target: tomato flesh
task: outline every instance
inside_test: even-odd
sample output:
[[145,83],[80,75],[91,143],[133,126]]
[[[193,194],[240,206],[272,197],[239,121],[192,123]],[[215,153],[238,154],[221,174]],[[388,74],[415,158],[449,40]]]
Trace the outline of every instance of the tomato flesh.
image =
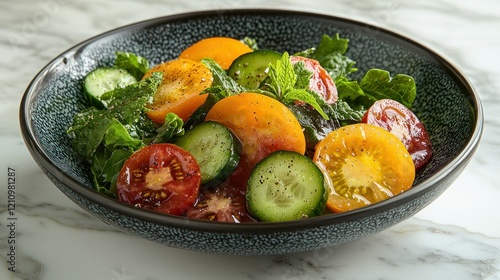
[[236,185],[231,185],[229,180],[215,189],[209,188],[205,188],[201,190],[198,200],[194,206],[187,211],[186,215],[188,218],[232,223],[253,222],[257,221],[251,217],[247,210],[244,189]]
[[410,154],[417,170],[424,166],[429,161],[432,156],[432,148],[429,136],[424,126],[419,120],[414,113],[405,106],[395,100],[387,99],[383,99],[375,102],[367,111],[363,117],[362,122],[375,125],[383,128],[394,134],[403,142]]
[[183,215],[196,201],[201,181],[201,175],[199,167],[195,159],[186,151],[172,144],[154,144],[145,147],[134,153],[124,164],[119,174],[117,182],[117,190],[119,200],[135,206],[159,212],[175,215]]
[[291,56],[290,61],[294,64],[299,62],[303,62],[306,69],[312,72],[312,75],[309,86],[309,89],[321,95],[327,104],[334,104],[338,98],[338,94],[337,89],[333,80],[326,70],[323,68],[317,60],[299,56]]

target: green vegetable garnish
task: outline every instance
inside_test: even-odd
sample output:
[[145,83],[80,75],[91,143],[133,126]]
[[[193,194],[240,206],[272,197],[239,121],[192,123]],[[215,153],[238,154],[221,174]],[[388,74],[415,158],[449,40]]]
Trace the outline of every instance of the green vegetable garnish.
[[146,72],[149,70],[149,61],[145,58],[132,53],[126,52],[116,52],[115,67],[122,68],[126,70],[131,74],[138,80],[141,80]]
[[269,75],[270,81],[268,85],[275,97],[282,102],[286,104],[289,104],[296,100],[305,102],[314,108],[324,119],[329,119],[321,107],[316,98],[317,94],[308,89],[309,83],[312,73],[305,68],[302,62],[297,63],[295,67],[292,65],[289,55],[286,51],[279,60],[274,64],[270,64],[269,71]]
[[348,45],[349,39],[340,38],[338,32],[333,38],[327,35],[323,35],[321,40],[317,47],[304,52],[301,55],[317,60],[321,65],[329,74],[335,81],[338,77],[345,76],[358,70],[354,66],[355,62],[345,55],[348,49]]
[[156,134],[156,127],[146,115],[146,105],[151,99],[162,79],[162,73],[153,73],[152,77],[123,88],[119,88],[103,94],[102,98],[108,101],[108,109],[101,110],[91,107],[75,115],[72,126],[68,129],[68,133],[73,136],[73,147],[75,151],[91,163],[91,170],[94,176],[95,187],[99,192],[109,195],[115,195],[115,187],[117,176],[125,159],[135,151],[149,143],[152,136]]

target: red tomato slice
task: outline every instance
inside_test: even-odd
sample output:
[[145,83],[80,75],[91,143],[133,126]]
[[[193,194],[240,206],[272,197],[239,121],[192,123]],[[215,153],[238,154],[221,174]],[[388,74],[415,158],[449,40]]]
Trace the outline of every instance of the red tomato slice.
[[193,219],[211,220],[212,221],[235,223],[248,222],[257,222],[249,214],[246,208],[245,192],[243,188],[237,186],[231,185],[227,182],[214,189],[202,189],[197,202],[192,208],[187,211],[186,216]]
[[199,167],[193,156],[188,152],[179,147],[172,144],[154,144],[145,147],[133,154],[124,164],[119,174],[117,182],[117,190],[119,200],[133,205],[139,207],[151,210],[174,215],[183,215],[196,201],[201,181],[201,175]]
[[389,99],[383,99],[377,101],[368,109],[363,118],[362,122],[379,126],[389,131],[398,137],[405,145],[408,151],[411,155],[416,169],[418,169],[425,165],[430,159],[432,155],[432,148],[429,136],[424,126],[412,111],[397,101]]
[[333,104],[337,101],[338,97],[338,92],[333,80],[326,70],[323,68],[317,60],[299,56],[291,56],[290,59],[293,65],[294,64],[301,61],[304,62],[306,69],[312,72],[313,74],[309,85],[309,89],[321,95],[327,104]]

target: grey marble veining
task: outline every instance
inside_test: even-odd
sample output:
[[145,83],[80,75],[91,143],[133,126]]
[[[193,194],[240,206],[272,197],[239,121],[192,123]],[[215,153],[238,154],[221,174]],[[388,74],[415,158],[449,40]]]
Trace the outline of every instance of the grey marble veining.
[[[16,235],[17,273],[13,274],[8,271],[7,191],[4,183],[0,188],[0,279],[229,279],[481,279],[496,280],[500,278],[500,180],[497,175],[500,164],[500,76],[498,50],[500,43],[500,3],[489,0],[471,1],[460,0],[416,1],[309,1],[287,0],[272,1],[228,0],[204,1],[132,1],[21,0],[0,2],[0,170],[3,183],[8,166],[17,169],[16,210],[18,225]],[[242,257],[211,255],[169,248],[116,231],[81,210],[54,187],[42,173],[27,151],[20,136],[17,118],[20,99],[27,86],[36,73],[54,57],[75,44],[98,34],[123,25],[160,16],[197,10],[246,8],[244,7],[278,8],[324,13],[359,20],[404,34],[424,44],[450,60],[467,75],[483,101],[486,124],[481,144],[470,164],[456,182],[438,199],[414,217],[376,235],[337,247],[286,256]]]

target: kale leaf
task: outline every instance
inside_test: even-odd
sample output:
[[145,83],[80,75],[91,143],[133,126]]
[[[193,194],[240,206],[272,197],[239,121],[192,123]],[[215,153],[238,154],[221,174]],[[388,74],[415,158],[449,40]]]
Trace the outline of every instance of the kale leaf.
[[[232,78],[228,75],[224,69],[214,60],[210,58],[205,58],[200,61],[212,72],[214,79],[212,87],[218,87],[223,89],[228,95],[232,95],[247,91],[247,89],[239,84]],[[214,90],[213,89],[209,88],[201,93],[202,94],[209,92]]]
[[107,195],[116,196],[116,182],[118,174],[125,160],[135,151],[146,145],[152,136],[156,134],[156,127],[146,115],[146,108],[162,79],[162,73],[154,73],[147,79],[128,86],[124,88],[119,88],[103,94],[103,98],[108,101],[108,108],[99,110],[93,107],[83,110],[74,116],[72,126],[68,129],[68,133],[73,139],[73,148],[77,153],[90,162],[96,190]]
[[173,138],[177,136],[182,136],[185,132],[184,127],[184,123],[182,119],[174,113],[166,113],[165,122],[161,127],[156,130],[157,134],[153,139],[152,143],[164,143],[169,142]]
[[398,101],[407,107],[411,106],[416,96],[416,85],[414,79],[410,76],[403,74],[398,74],[391,78],[389,71],[374,68],[369,70],[359,82],[349,80],[345,77],[340,77],[335,81],[340,99],[345,101],[353,107],[358,107],[362,106],[366,108],[370,107],[375,101],[382,99],[392,99]]
[[317,60],[320,64],[329,74],[335,81],[338,77],[345,76],[358,70],[354,66],[356,62],[345,55],[348,49],[348,45],[349,39],[340,38],[338,32],[333,38],[327,35],[323,35],[321,40],[317,47],[308,51],[304,51],[302,54],[307,57]]
[[416,85],[414,79],[410,76],[403,74],[398,74],[393,77],[391,77],[388,71],[377,69],[370,69],[361,80],[359,84],[360,88],[365,92],[365,94],[375,100],[386,99],[386,98],[395,100],[401,103],[407,107],[410,107],[415,99],[416,95]]
[[91,107],[78,113],[74,116],[72,125],[68,130],[68,134],[72,136],[73,140],[73,150],[79,155],[88,160],[90,160],[101,144],[107,131],[113,120],[112,114],[106,110],[99,110],[93,107]]
[[370,69],[360,81],[353,80],[349,79],[349,74],[358,71],[355,67],[355,62],[346,55],[348,48],[349,39],[341,38],[338,33],[333,37],[324,34],[317,47],[301,52],[300,55],[316,59],[320,64],[327,71],[334,81],[338,92],[338,99],[347,102],[333,107],[342,110],[338,115],[346,117],[353,120],[358,118],[358,115],[372,105],[375,101],[386,98],[392,99],[410,107],[414,100],[416,95],[416,89],[415,82],[412,77],[402,74],[398,74],[393,77],[391,77],[389,72],[381,69]]

